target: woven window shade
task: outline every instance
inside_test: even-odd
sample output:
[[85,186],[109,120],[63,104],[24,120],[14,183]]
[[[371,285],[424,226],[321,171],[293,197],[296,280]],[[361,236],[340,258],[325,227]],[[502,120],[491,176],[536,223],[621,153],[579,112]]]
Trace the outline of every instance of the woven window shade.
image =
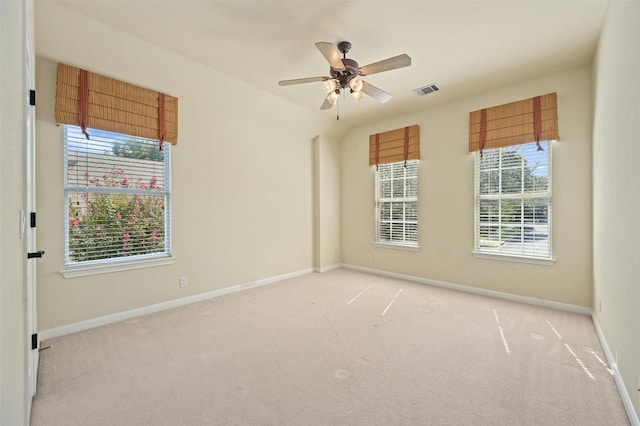
[[369,138],[369,165],[373,165],[412,160],[420,158],[420,148],[419,125],[414,125],[405,128],[401,128],[386,132],[372,135]]
[[[557,105],[557,93],[548,94],[515,102],[471,112],[469,126],[469,152],[548,140],[559,140]],[[539,111],[534,107],[539,104]]]
[[[146,138],[163,140],[172,144],[177,144],[178,120],[178,99],[158,92],[106,77],[63,64],[58,64],[55,115],[57,124],[70,124]],[[82,123],[81,80],[81,73],[86,73],[84,78],[88,87],[84,89],[87,94],[85,123]]]

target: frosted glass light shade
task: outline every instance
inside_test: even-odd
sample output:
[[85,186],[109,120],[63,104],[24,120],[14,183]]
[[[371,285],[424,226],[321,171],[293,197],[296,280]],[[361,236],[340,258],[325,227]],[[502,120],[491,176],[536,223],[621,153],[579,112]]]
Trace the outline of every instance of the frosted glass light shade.
[[359,78],[354,78],[349,82],[349,86],[352,90],[354,92],[360,92],[362,89],[364,84],[362,80]]
[[323,90],[327,95],[332,92],[334,92],[337,86],[336,80],[330,79],[328,80],[323,81],[322,86]]
[[331,104],[335,105],[339,97],[339,93],[338,91],[334,91],[329,94],[328,94],[327,98]]

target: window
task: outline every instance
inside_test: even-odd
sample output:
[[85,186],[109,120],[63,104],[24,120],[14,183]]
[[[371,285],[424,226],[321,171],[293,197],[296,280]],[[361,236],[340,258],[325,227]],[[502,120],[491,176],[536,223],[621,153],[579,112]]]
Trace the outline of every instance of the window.
[[475,196],[476,200],[475,215],[475,251],[479,253],[518,256],[530,258],[551,259],[551,145],[547,142],[540,142],[541,151],[535,143],[509,146],[476,152],[475,171]]
[[406,168],[404,161],[391,163],[379,164],[376,176],[375,212],[376,216],[376,243],[413,247],[418,247],[418,160],[411,160],[406,162]]
[[65,125],[64,131],[65,191],[65,267],[99,265],[127,260],[145,260],[170,255],[170,145],[163,142],[163,151],[159,150],[159,141],[93,129],[90,130],[91,140],[87,139],[79,126]]

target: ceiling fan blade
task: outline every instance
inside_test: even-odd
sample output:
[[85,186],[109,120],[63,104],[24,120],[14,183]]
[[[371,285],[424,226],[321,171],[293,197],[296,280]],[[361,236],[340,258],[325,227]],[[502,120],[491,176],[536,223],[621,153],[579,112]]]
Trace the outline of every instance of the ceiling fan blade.
[[321,76],[323,77],[313,77],[296,79],[284,80],[277,82],[281,86],[285,86],[304,83],[314,82],[325,81],[331,79],[331,77]]
[[392,97],[392,95],[379,88],[368,83],[363,80],[363,85],[362,92],[372,97],[382,103],[389,101]]
[[395,69],[405,67],[411,65],[411,59],[407,54],[403,54],[390,58],[364,66],[359,68],[359,75],[364,76],[372,74]]
[[328,94],[320,108],[322,110],[327,110],[332,108],[334,104],[329,100],[329,96]]
[[320,52],[322,54],[332,67],[338,70],[342,70],[345,68],[343,63],[340,57],[340,53],[337,48],[333,43],[325,42],[318,42],[314,44]]

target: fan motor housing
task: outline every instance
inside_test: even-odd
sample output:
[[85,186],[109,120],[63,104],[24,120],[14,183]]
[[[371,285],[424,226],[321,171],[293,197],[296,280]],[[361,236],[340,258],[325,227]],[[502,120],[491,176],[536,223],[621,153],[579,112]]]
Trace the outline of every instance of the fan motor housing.
[[345,68],[343,70],[339,70],[332,67],[330,67],[330,75],[339,82],[340,87],[344,88],[348,87],[349,81],[358,75],[358,71],[359,67],[358,63],[352,59],[345,58],[341,60]]

